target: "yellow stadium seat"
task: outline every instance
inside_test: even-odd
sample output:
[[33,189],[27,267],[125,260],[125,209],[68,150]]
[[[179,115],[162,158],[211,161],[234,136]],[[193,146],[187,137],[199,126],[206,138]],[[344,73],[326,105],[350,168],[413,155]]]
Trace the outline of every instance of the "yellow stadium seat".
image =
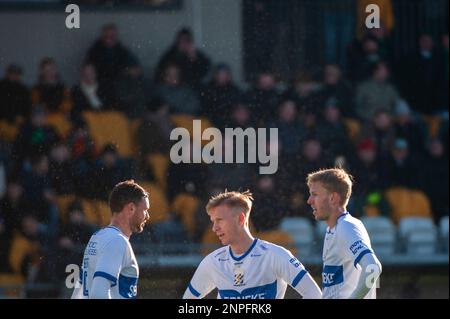
[[170,160],[169,156],[162,154],[156,153],[154,154],[149,154],[146,158],[147,165],[149,165],[156,179],[156,181],[160,187],[164,190],[166,189],[167,185],[167,171],[169,166],[169,162]]
[[153,183],[149,182],[138,183],[150,194],[150,219],[148,224],[154,224],[160,222],[166,221],[169,216],[169,204],[165,194],[163,190],[157,185]]
[[261,232],[256,235],[256,237],[269,242],[282,246],[291,251],[292,254],[297,255],[297,251],[295,247],[295,242],[294,240],[287,232],[279,230],[270,230],[272,231],[267,231]]
[[20,274],[6,273],[0,273],[0,298],[4,297],[11,298],[20,298],[22,294],[22,289],[25,282],[25,278]]
[[66,139],[71,131],[72,127],[71,123],[63,113],[52,113],[47,116],[47,124],[53,127],[58,134],[60,136],[64,139]]
[[100,226],[105,226],[109,224],[111,216],[111,212],[110,211],[109,206],[106,202],[100,201],[95,200],[83,199],[82,204],[83,209],[87,222]]
[[406,188],[398,187],[394,187],[389,189],[384,193],[390,205],[391,209],[391,215],[392,219],[396,224],[401,219],[405,217],[425,217],[430,218],[432,217],[431,206],[429,200],[426,195],[422,192],[417,190],[411,190]]
[[66,195],[62,195],[56,196],[56,204],[58,208],[60,218],[63,223],[67,222],[68,215],[67,217],[68,210],[67,212],[69,206],[76,198],[77,197],[73,194],[68,194]]
[[195,221],[196,223],[195,217],[197,213],[199,204],[199,199],[191,195],[184,193],[180,193],[182,194],[177,195],[171,205],[172,211],[176,213],[180,218],[187,232],[191,235],[193,235],[195,230]]
[[379,208],[373,205],[367,205],[363,207],[364,215],[364,216],[369,217],[373,217],[380,216],[381,214]]
[[123,156],[130,156],[133,154],[132,139],[130,124],[125,115],[119,112],[112,111],[110,112],[94,112],[89,111],[83,112],[83,116],[89,128],[91,135],[99,149],[102,149],[106,144],[111,143],[116,145],[119,154]]
[[357,137],[358,138],[361,128],[361,126],[360,122],[354,119],[349,118],[345,118],[344,121],[344,123],[346,127],[347,133],[349,137],[352,141],[356,141]]
[[31,256],[33,263],[38,263],[39,259],[38,253],[39,251],[39,244],[30,241],[21,235],[16,233],[13,238],[10,251],[9,257],[9,261],[11,268],[16,275],[21,273],[22,264],[24,260],[27,256]]
[[103,201],[95,201],[95,206],[97,211],[97,215],[99,219],[99,225],[105,227],[103,226],[107,226],[110,222],[111,218],[111,211],[107,202]]
[[7,121],[4,120],[0,120],[0,140],[3,140],[9,142],[14,142],[17,137],[18,133],[19,133],[20,127],[17,123],[11,123]]

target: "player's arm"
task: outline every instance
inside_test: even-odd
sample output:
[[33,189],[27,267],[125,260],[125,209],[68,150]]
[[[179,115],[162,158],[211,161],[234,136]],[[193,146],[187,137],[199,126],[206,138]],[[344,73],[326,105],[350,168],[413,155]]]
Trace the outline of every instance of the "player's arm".
[[116,237],[109,242],[99,253],[98,259],[95,271],[93,275],[93,279],[89,294],[89,298],[94,299],[111,299],[110,290],[113,286],[117,285],[118,277],[120,273],[125,256],[127,245],[124,239],[120,237]]
[[210,257],[208,256],[202,260],[202,261],[199,265],[184,294],[182,299],[196,299],[203,298],[215,288],[215,285],[212,279],[211,273],[213,268],[209,259]]
[[356,299],[363,299],[376,283],[380,275],[381,275],[382,267],[380,262],[371,248],[367,235],[363,234],[360,229],[351,224],[346,224],[341,238],[343,246],[345,249],[344,253],[354,261],[354,267],[361,266],[361,274],[355,289],[351,294],[349,298]]
[[98,276],[93,279],[93,280],[89,294],[90,299],[111,299],[110,289],[111,287],[111,283],[108,279]]
[[375,285],[382,271],[382,266],[375,254],[371,253],[367,253],[360,259],[359,264],[361,266],[362,270],[358,283],[355,289],[352,293],[349,298],[352,299],[363,299],[374,285]]
[[293,256],[291,252],[281,247],[275,253],[273,262],[277,275],[289,284],[305,299],[322,299],[322,294],[319,287],[312,277],[307,271],[301,262],[297,258]]

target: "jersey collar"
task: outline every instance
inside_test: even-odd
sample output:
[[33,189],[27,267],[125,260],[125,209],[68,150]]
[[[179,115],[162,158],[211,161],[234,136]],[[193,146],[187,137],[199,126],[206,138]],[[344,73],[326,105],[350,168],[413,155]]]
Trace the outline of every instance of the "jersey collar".
[[123,235],[127,238],[130,238],[124,234],[123,233],[118,227],[111,225],[109,225],[104,228],[109,228],[113,229],[117,231]]
[[333,234],[332,230],[335,230],[340,219],[347,215],[348,214],[350,213],[347,211],[345,211],[337,218],[336,223],[333,228],[329,229],[331,228],[327,227],[327,233],[332,234]]
[[229,248],[229,252],[232,259],[236,261],[240,261],[246,257],[251,251],[255,246],[257,242],[258,239],[256,237],[253,242],[247,251],[242,255],[238,257],[235,257],[232,251],[230,246]]

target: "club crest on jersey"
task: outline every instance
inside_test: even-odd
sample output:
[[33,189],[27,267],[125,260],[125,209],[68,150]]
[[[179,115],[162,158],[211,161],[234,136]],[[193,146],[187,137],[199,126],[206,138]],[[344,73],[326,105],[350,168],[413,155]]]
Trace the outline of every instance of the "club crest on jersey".
[[235,272],[234,277],[234,286],[241,286],[245,285],[244,280],[244,273],[240,271],[239,272]]

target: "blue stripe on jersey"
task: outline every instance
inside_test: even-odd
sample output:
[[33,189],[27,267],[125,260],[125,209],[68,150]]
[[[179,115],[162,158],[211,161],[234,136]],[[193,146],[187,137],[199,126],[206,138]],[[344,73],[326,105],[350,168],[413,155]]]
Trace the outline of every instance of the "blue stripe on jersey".
[[234,290],[219,290],[219,293],[222,299],[275,299],[277,292],[277,282],[276,279],[273,283],[262,286],[254,287],[245,289],[241,292]]
[[80,285],[82,283],[83,271],[82,267],[78,268],[82,270],[80,271],[79,272],[79,278],[78,278]]
[[257,240],[259,239],[255,238],[252,244],[248,250],[241,256],[239,257],[235,257],[232,252],[231,247],[229,249],[230,254],[233,260],[234,259],[235,261],[239,261],[245,258],[251,251],[255,246],[257,242]]
[[292,287],[296,287],[297,285],[301,280],[304,276],[305,274],[306,276],[307,272],[306,270],[303,270],[298,273],[298,274],[294,279],[292,283]]
[[195,290],[191,284],[190,282],[188,287],[190,291],[195,297],[199,297],[201,294],[196,290]]
[[119,275],[119,294],[123,297],[128,299],[132,299],[136,298],[137,294],[137,286],[138,278],[132,277],[128,277],[123,275]]
[[105,272],[100,271],[96,271],[98,272],[95,272],[93,278],[98,277],[102,277],[112,282],[111,288],[117,284],[117,278]]
[[362,251],[355,260],[354,262],[354,266],[356,269],[356,266],[362,258],[365,255],[369,253],[371,253],[373,252],[369,249],[365,249],[367,250]]
[[344,281],[343,272],[343,267],[342,265],[338,266],[334,266],[324,265],[323,270],[322,277],[322,281],[323,287],[328,287],[342,283]]

